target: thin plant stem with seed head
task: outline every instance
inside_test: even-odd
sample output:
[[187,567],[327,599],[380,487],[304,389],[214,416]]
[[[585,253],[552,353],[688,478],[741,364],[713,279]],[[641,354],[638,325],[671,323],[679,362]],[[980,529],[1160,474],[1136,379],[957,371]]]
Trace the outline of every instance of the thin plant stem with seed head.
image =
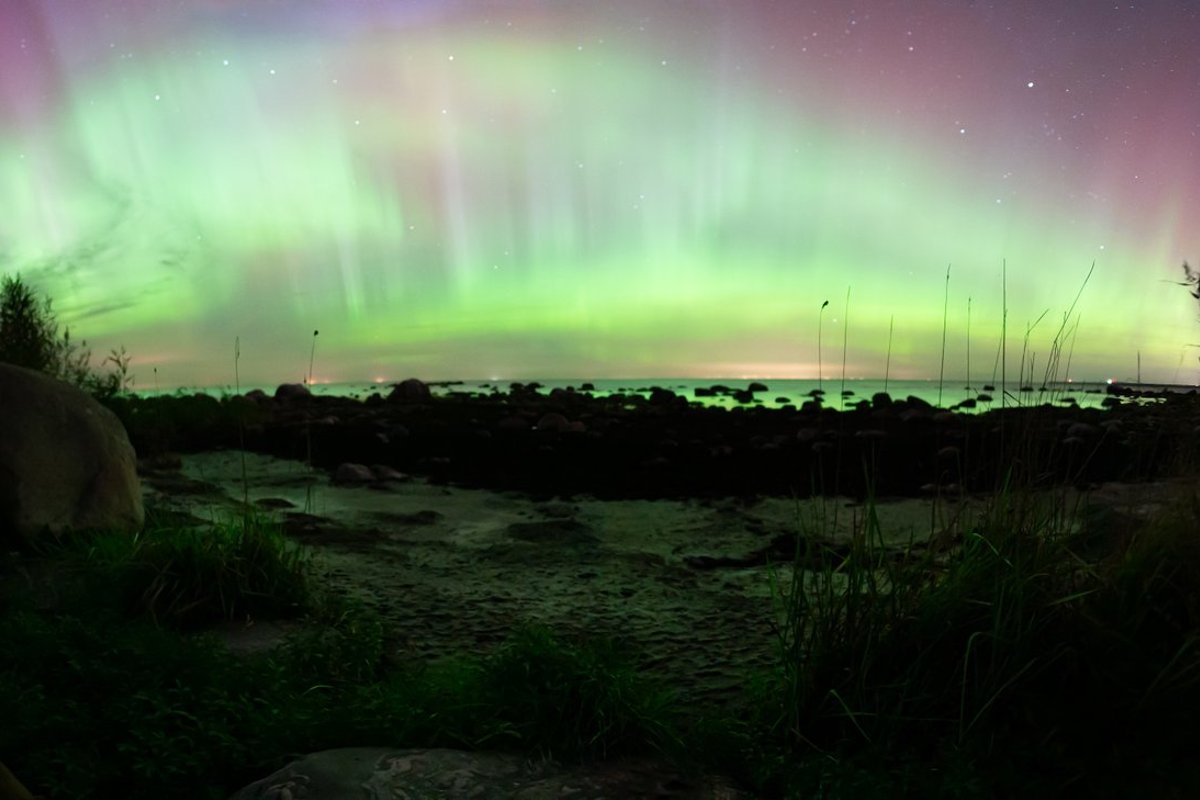
[[845,383],[848,340],[848,310],[850,295],[850,288],[848,285],[846,297],[844,312],[843,347],[843,352],[841,378],[841,382],[840,407],[844,408],[845,398]]
[[942,403],[942,398],[944,378],[944,370],[947,328],[948,304],[948,293],[951,265],[948,264],[945,279],[943,317],[943,323],[940,366],[939,373],[938,400],[937,406],[941,407]]
[[822,365],[822,329],[824,309],[828,306],[829,301],[825,299],[819,311],[818,326],[818,390],[823,392],[822,377],[823,368]]
[[313,382],[313,365],[315,354],[315,345],[319,332],[318,330],[314,330],[313,333],[312,343],[310,351],[310,361],[308,373],[307,384],[311,386]]
[[[312,448],[311,435],[310,414],[306,413],[305,420],[306,464],[310,475],[312,471]],[[313,360],[315,355],[315,345],[319,330],[314,329],[312,336],[312,343],[310,351],[310,361],[308,377],[308,385],[312,385]],[[310,513],[312,509],[312,485],[311,480],[306,487],[305,513]]]
[[891,315],[889,325],[889,335],[886,362],[885,363],[885,375],[883,391],[886,394],[888,390],[888,382],[890,371],[890,359],[892,347],[892,343],[894,328],[894,315]]
[[[248,523],[248,511],[249,507],[248,496],[248,487],[245,446],[244,441],[244,426],[239,412],[238,417],[239,449],[241,465],[241,477],[243,489],[243,498],[242,521],[244,532]],[[240,358],[240,337],[235,337],[235,396],[240,397],[240,378],[238,365]]]
[[[1000,360],[1001,378],[1001,409],[1005,409],[1007,392],[1006,379],[1006,372],[1007,352],[1006,348],[1007,318],[1007,270],[1006,259],[1002,259],[1002,315],[1001,338],[997,354]],[[999,422],[999,447],[1002,454],[1006,453],[1005,420],[1006,415],[1001,414]],[[995,369],[993,375],[993,386],[995,379]]]
[[966,391],[972,392],[971,382],[970,357],[970,337],[971,307],[972,299],[968,296],[967,310],[966,333]]

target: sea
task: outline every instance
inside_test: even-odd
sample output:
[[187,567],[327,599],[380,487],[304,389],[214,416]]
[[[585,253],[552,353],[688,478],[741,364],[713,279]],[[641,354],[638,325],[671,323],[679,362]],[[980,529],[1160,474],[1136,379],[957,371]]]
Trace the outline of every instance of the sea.
[[[914,396],[941,408],[955,408],[963,400],[976,399],[975,412],[1001,407],[1074,404],[1083,408],[1099,408],[1109,395],[1110,383],[1063,382],[1040,386],[1002,386],[979,383],[968,386],[965,381],[841,379],[758,379],[631,378],[627,379],[533,379],[517,381],[473,380],[428,382],[433,395],[484,394],[508,391],[515,382],[525,385],[536,383],[543,394],[557,388],[578,390],[590,383],[589,394],[600,397],[616,394],[648,394],[656,387],[670,390],[704,406],[728,407],[800,405],[812,397],[814,391],[823,391],[825,408],[848,408],[881,392],[887,392],[894,400]],[[311,384],[310,389],[315,395],[352,397],[363,399],[376,392],[386,396],[395,381],[357,382]],[[753,381],[765,385],[768,389],[756,392],[751,403],[740,402],[730,394],[697,397],[696,390],[719,386],[734,390],[746,390]],[[138,396],[203,393],[219,397],[236,394],[233,386],[190,387],[158,391],[137,391]],[[1126,388],[1148,391],[1197,391],[1195,386],[1135,385],[1125,384]],[[271,395],[276,386],[240,386],[241,393],[257,388]],[[1152,399],[1138,399],[1142,403],[1157,402]]]

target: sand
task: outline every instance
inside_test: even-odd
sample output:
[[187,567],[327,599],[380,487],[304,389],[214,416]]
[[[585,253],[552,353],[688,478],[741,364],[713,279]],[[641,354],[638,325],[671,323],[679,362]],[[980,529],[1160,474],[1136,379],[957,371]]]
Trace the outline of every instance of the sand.
[[[303,463],[245,453],[250,504],[281,520],[290,536],[312,552],[323,583],[364,602],[382,615],[398,661],[432,660],[451,655],[488,652],[521,622],[541,623],[566,634],[602,634],[619,638],[640,653],[638,665],[668,680],[683,693],[680,701],[700,707],[729,700],[744,682],[746,670],[767,668],[776,659],[778,606],[790,586],[791,568],[761,563],[772,540],[800,533],[830,543],[844,543],[863,527],[864,505],[842,498],[799,500],[784,497],[706,500],[534,500],[520,494],[435,485],[421,479],[396,480],[377,488],[332,485],[325,473],[310,471]],[[215,521],[236,514],[241,502],[242,453],[223,451],[184,456],[181,471],[144,475],[147,506]],[[972,504],[929,498],[879,502],[885,544],[901,553],[911,544],[952,533]],[[234,650],[272,646],[289,625],[253,622],[222,627],[222,634]],[[713,567],[714,562],[746,560],[757,552],[759,565]]]

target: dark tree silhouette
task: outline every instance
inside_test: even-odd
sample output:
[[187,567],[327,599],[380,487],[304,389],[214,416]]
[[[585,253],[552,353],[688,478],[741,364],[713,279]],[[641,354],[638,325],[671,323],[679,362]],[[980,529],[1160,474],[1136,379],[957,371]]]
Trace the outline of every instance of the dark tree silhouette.
[[6,276],[0,286],[0,361],[49,373],[55,374],[57,365],[57,324],[54,319],[49,298],[40,301],[31,288],[17,276]]
[[34,291],[17,276],[5,276],[0,284],[0,361],[40,371],[70,383],[100,398],[110,397],[126,389],[131,380],[128,370],[130,359],[123,348],[111,352],[103,361],[113,365],[113,370],[102,375],[91,370],[91,352],[84,341],[76,343],[71,340],[69,329],[64,328],[61,337],[49,297],[40,299]]

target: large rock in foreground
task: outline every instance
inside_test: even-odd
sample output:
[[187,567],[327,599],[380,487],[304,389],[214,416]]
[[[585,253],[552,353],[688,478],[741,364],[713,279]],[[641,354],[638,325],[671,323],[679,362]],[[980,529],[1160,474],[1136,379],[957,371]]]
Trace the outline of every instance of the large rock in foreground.
[[424,800],[483,798],[490,800],[598,800],[602,798],[694,800],[737,800],[746,796],[733,789],[694,775],[684,776],[665,766],[642,760],[627,759],[578,767],[564,767],[505,754],[439,749],[344,748],[311,754],[240,790],[230,800],[280,800],[303,797],[307,800],[352,800],[358,798],[420,798]]
[[70,529],[109,529],[135,532],[142,526],[144,515],[135,454],[123,425],[115,415],[81,390],[36,371],[0,363],[0,544],[33,538],[48,532],[58,534]]

